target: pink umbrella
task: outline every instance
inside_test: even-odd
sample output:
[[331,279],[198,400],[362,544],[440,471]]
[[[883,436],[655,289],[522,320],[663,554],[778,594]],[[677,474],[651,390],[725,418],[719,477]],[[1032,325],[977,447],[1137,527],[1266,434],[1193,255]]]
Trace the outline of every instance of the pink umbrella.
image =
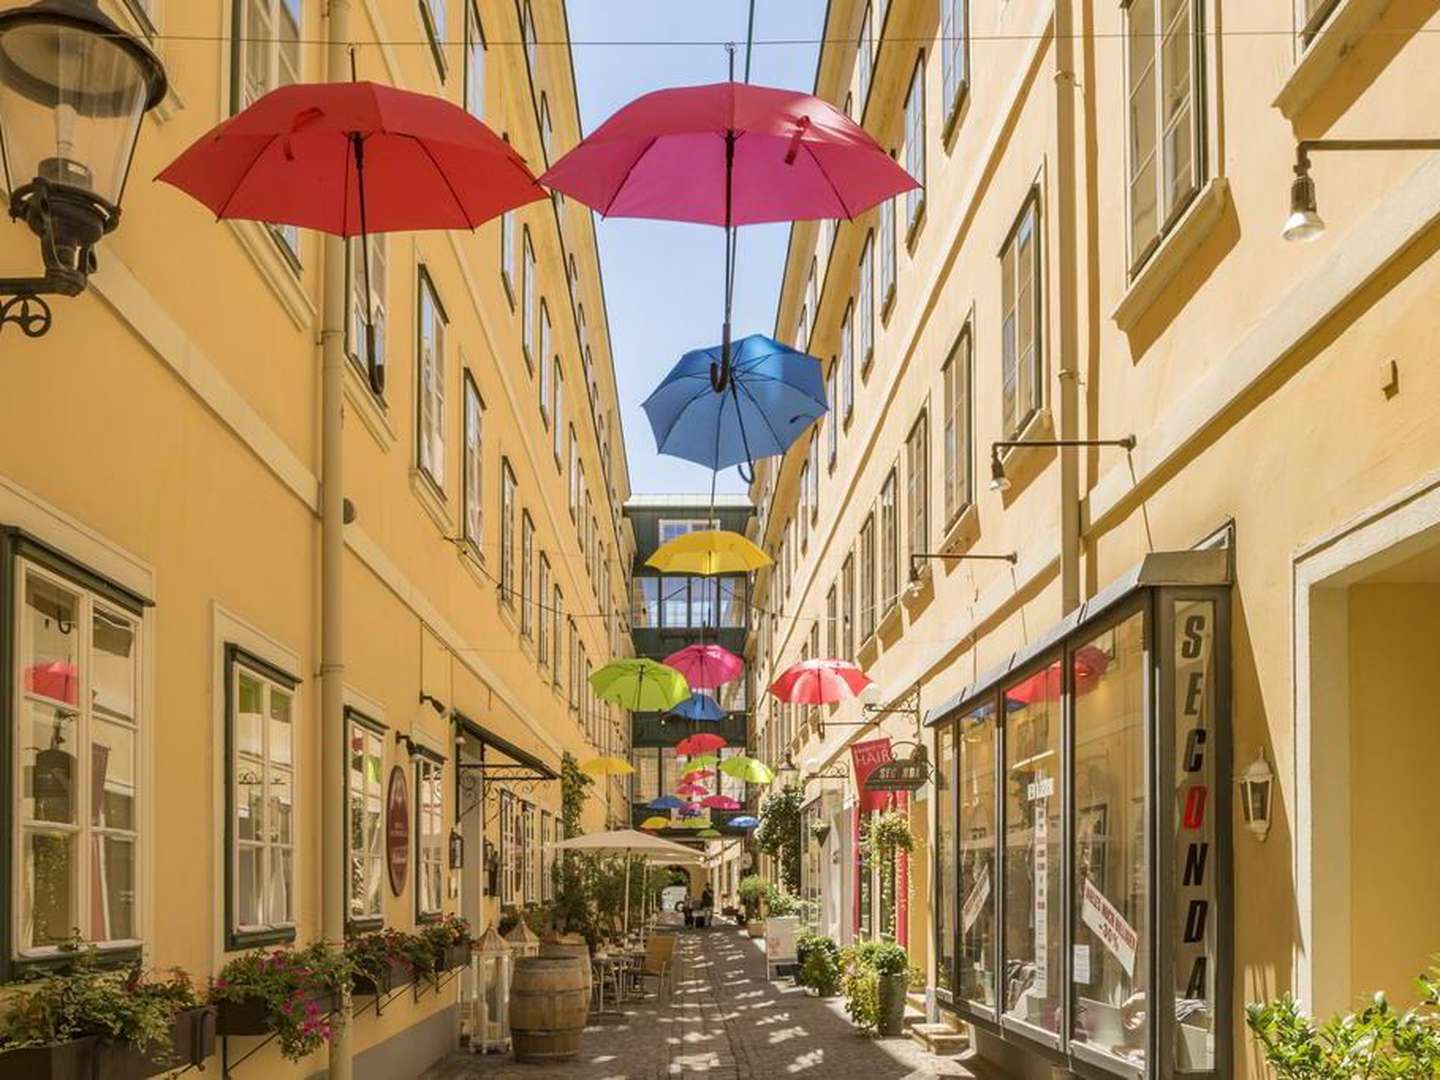
[[785,670],[768,689],[770,693],[783,702],[812,705],[835,703],[853,697],[872,684],[872,680],[856,665],[848,661],[829,659],[814,659],[797,662]]
[[682,778],[682,782],[687,783],[697,783],[715,776],[715,771],[707,769],[699,769],[685,773]]
[[731,651],[717,644],[702,644],[691,644],[665,657],[664,664],[682,673],[692,690],[713,690],[739,677],[743,670],[743,660]]
[[709,789],[703,785],[696,783],[683,783],[674,790],[677,795],[688,796],[704,796],[709,794]]
[[678,755],[684,757],[689,757],[725,747],[726,743],[724,738],[710,733],[699,733],[687,737],[679,741],[675,748]]
[[712,795],[701,800],[702,805],[711,809],[724,810],[737,810],[742,808],[742,804],[738,801],[727,796],[719,795]]

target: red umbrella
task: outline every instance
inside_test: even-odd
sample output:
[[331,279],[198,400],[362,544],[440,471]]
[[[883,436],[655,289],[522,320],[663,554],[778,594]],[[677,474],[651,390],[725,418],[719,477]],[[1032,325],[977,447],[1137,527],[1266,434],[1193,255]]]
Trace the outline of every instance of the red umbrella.
[[785,670],[768,689],[770,693],[783,702],[813,705],[834,703],[853,697],[872,684],[872,680],[856,665],[847,661],[828,659],[815,659],[797,662]]
[[867,132],[830,104],[808,94],[732,81],[667,89],[646,94],[625,106],[553,165],[541,181],[609,216],[654,218],[720,225],[726,229],[726,295],[721,366],[711,376],[717,393],[728,385],[730,362],[730,317],[734,275],[730,231],[739,224],[850,217],[918,185]]
[[709,794],[709,789],[700,784],[694,783],[685,783],[680,785],[675,790],[675,794],[683,796],[701,796]]
[[683,757],[689,757],[724,747],[726,743],[722,737],[709,733],[699,733],[685,738],[676,744],[676,753]]
[[712,770],[706,769],[697,769],[685,773],[682,777],[682,781],[686,783],[699,782],[714,777],[716,773]]
[[[192,144],[156,177],[187,192],[222,218],[247,219],[314,229],[345,237],[381,232],[438,229],[471,229],[510,209],[546,196],[516,150],[463,109],[443,99],[368,82],[292,84],[272,91]],[[368,251],[362,259],[368,275]]]
[[[1006,698],[1013,703],[1030,704],[1040,701],[1059,701],[1063,691],[1061,663],[1056,662],[1006,690]],[[1093,645],[1086,645],[1075,651],[1073,660],[1075,692],[1083,695],[1093,689],[1108,668],[1109,658],[1104,651]]]
[[712,795],[701,800],[702,806],[720,810],[738,810],[742,808],[742,803],[730,797],[721,795]]
[[666,657],[664,663],[682,674],[693,690],[714,690],[738,677],[743,672],[743,660],[731,651],[717,644],[698,643],[686,646]]

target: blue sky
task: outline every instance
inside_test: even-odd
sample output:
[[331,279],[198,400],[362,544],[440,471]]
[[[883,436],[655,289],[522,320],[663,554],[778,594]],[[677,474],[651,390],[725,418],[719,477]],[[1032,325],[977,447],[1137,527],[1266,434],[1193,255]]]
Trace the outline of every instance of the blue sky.
[[[654,438],[640,404],[683,352],[719,341],[723,310],[723,233],[714,227],[625,219],[596,219],[632,489],[637,492],[709,492],[710,471],[656,452]],[[583,127],[590,132],[618,108],[641,94],[661,87],[721,81],[728,74],[725,50],[718,45],[588,45],[584,42],[737,41],[737,78],[742,75],[749,0],[573,0],[567,5]],[[754,332],[771,333],[789,226],[751,226],[740,231],[733,323],[736,338]],[[756,39],[814,39],[820,37],[825,0],[763,0],[757,4]],[[756,47],[752,59],[751,82],[809,91],[813,82],[818,45]],[[719,491],[745,490],[733,468],[720,475]]]

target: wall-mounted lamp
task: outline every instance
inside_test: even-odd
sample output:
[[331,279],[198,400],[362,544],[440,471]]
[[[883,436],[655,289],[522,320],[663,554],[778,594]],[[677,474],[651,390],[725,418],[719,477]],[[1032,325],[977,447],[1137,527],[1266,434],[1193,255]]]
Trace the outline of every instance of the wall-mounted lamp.
[[413,738],[408,734],[403,732],[397,731],[395,736],[396,746],[404,746],[407,755],[413,758],[417,753],[417,745]]
[[1136,438],[1133,434],[1116,439],[1062,439],[1004,440],[991,443],[991,490],[1003,492],[1009,489],[1011,485],[1005,470],[1001,454],[1005,449],[1021,447],[1119,447],[1132,451],[1136,445]]
[[992,561],[1003,561],[1013,565],[1017,563],[1019,556],[1015,553],[968,553],[915,553],[910,555],[910,571],[912,579],[918,575],[918,564],[926,560],[958,561],[963,560]]
[[447,707],[444,702],[433,696],[422,691],[419,696],[419,702],[423,704],[429,704],[436,713],[442,716],[446,715]]
[[1440,149],[1440,139],[1335,139],[1301,140],[1296,147],[1295,177],[1291,187],[1290,211],[1282,230],[1283,239],[1293,242],[1309,242],[1318,238],[1325,230],[1325,223],[1318,213],[1315,184],[1310,174],[1310,153],[1320,151],[1424,151]]
[[1237,779],[1243,820],[1246,826],[1263,842],[1266,838],[1271,827],[1272,811],[1272,790],[1274,775],[1262,751],[1253,762],[1244,769]]

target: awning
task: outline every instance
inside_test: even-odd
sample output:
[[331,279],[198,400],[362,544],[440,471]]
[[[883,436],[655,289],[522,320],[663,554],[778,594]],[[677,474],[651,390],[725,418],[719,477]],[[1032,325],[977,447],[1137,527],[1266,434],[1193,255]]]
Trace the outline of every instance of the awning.
[[[473,763],[461,763],[460,768],[478,768],[494,779],[558,780],[560,774],[543,760],[491,731],[457,710],[452,710],[452,716],[459,730],[474,737],[484,747],[491,747],[514,762],[515,766],[489,762]],[[528,775],[518,775],[517,767],[525,770]],[[498,775],[503,770],[505,775]]]
[[1044,633],[1037,640],[1011,655],[1008,660],[991,669],[970,685],[926,711],[925,727],[935,727],[962,706],[992,691],[1001,683],[1085,625],[1097,621],[1126,602],[1142,589],[1158,587],[1221,587],[1230,585],[1233,579],[1232,552],[1228,547],[1198,550],[1152,553]]

